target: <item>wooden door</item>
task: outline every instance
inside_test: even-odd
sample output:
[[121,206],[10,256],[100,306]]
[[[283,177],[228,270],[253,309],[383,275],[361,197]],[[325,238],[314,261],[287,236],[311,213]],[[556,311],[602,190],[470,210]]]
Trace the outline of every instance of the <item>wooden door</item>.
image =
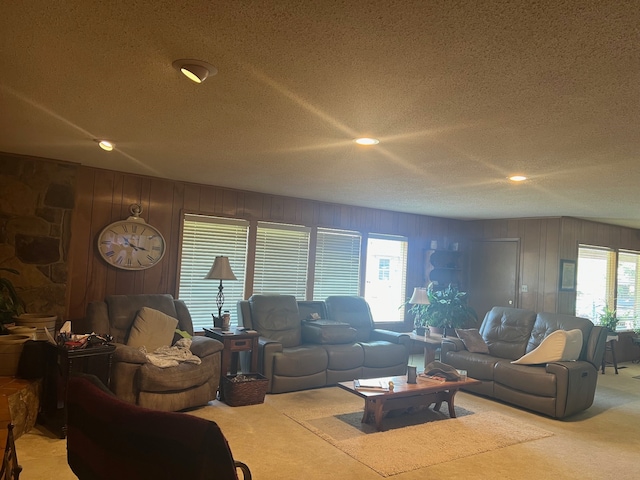
[[519,242],[516,238],[500,240],[484,240],[471,242],[470,249],[468,270],[469,274],[469,304],[476,310],[480,323],[484,318],[485,314],[494,306],[518,307],[519,251]]

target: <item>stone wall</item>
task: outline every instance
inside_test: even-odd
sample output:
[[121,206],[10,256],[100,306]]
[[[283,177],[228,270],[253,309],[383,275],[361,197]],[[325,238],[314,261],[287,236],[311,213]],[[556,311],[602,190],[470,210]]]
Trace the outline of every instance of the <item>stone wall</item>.
[[0,270],[0,275],[10,279],[26,305],[26,312],[56,314],[61,321],[65,315],[71,218],[74,206],[77,165],[0,153],[0,266],[17,270],[21,274],[15,275]]

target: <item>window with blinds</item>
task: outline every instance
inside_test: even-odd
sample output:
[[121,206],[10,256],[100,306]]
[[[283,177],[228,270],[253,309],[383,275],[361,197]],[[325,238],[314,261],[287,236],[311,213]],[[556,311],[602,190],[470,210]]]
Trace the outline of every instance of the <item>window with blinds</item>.
[[319,228],[317,232],[316,253],[313,296],[314,300],[323,300],[332,295],[359,295],[361,238],[360,233]]
[[639,252],[623,251],[591,246],[580,245],[578,252],[577,277],[576,315],[590,319],[597,325],[605,307],[615,310],[619,320],[618,325],[618,330],[628,330],[640,328],[640,324],[637,313],[640,308],[640,301],[638,289],[640,278],[640,256]]
[[370,235],[368,239],[366,265],[365,290],[364,296],[369,304],[375,322],[404,322],[404,307],[406,291],[406,276],[408,241],[405,237],[378,235]]
[[213,327],[212,314],[218,312],[216,298],[220,281],[203,279],[211,268],[216,256],[227,256],[232,270],[237,279],[236,281],[223,281],[224,304],[223,309],[231,312],[232,324],[237,324],[236,311],[237,301],[244,298],[243,294],[245,278],[248,230],[249,225],[247,221],[188,214],[184,217],[178,297],[186,303],[192,317],[195,331],[201,331],[205,327]]
[[580,246],[578,252],[576,293],[576,315],[582,317],[591,319],[596,325],[600,316],[607,305],[613,308],[615,281],[615,252],[609,249],[584,246]]
[[636,329],[640,328],[640,322],[638,319],[638,312],[640,304],[638,285],[640,287],[640,270],[639,266],[640,256],[637,252],[623,251],[619,251],[618,256],[617,288],[616,309],[617,316],[619,320],[618,327],[627,330]]
[[258,222],[256,240],[256,248],[253,294],[282,294],[293,295],[299,300],[305,300],[308,262],[310,229],[306,227],[274,223]]

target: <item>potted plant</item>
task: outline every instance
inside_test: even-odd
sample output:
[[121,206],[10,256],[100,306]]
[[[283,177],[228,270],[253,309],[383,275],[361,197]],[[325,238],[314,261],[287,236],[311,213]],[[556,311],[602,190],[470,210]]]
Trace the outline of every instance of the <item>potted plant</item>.
[[425,334],[427,328],[429,328],[428,317],[426,309],[428,305],[424,304],[411,304],[411,306],[407,311],[414,315],[414,327],[416,334],[421,336]]
[[[0,376],[13,376],[16,374],[24,343],[32,337],[25,335],[10,334],[6,327],[15,322],[14,317],[24,313],[25,309],[24,303],[19,297],[11,281],[7,278],[0,278]],[[16,270],[8,268],[0,267],[0,270],[15,274],[20,274]]]
[[443,289],[439,289],[435,288],[434,284],[430,283],[427,289],[429,304],[425,305],[426,321],[429,326],[443,329],[443,336],[447,335],[447,329],[453,329],[477,323],[477,315],[474,309],[467,304],[467,292],[461,292],[456,285],[450,284]]
[[[6,325],[16,322],[13,318],[25,313],[25,304],[19,297],[11,281],[7,278],[0,277],[0,333],[6,333]],[[20,273],[13,269],[0,267],[0,270],[8,272],[17,275]]]
[[616,332],[617,325],[619,321],[616,314],[616,310],[611,310],[608,305],[604,307],[603,312],[600,316],[599,320],[601,325],[606,328],[609,332],[614,333]]

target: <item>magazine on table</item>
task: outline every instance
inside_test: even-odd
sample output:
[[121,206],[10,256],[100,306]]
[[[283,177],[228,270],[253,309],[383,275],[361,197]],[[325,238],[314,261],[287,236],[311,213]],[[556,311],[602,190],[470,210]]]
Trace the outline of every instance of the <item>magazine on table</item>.
[[354,380],[354,387],[359,390],[387,391],[389,390],[389,379],[379,379],[358,379]]

